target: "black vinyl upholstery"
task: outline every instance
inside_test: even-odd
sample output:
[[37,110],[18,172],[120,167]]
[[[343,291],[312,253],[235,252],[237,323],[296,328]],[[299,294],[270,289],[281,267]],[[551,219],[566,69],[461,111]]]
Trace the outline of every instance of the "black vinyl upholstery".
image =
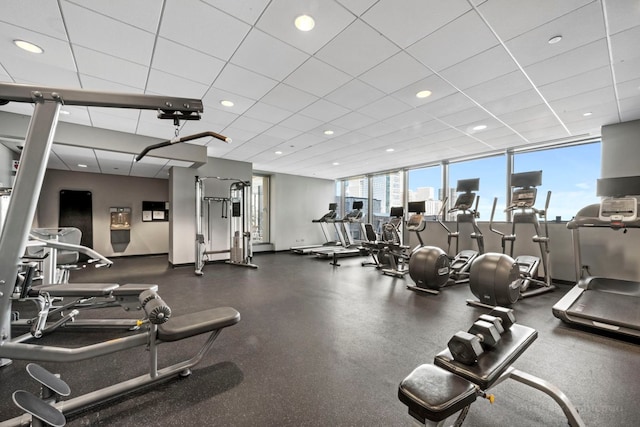
[[240,321],[240,313],[231,307],[219,307],[178,316],[172,317],[165,323],[158,326],[158,338],[166,342],[179,340],[204,333],[213,331],[234,325]]
[[476,397],[475,386],[470,382],[445,370],[431,364],[425,364],[418,367],[401,382],[398,391],[399,400],[408,406],[410,415],[424,424],[425,419],[437,422],[443,420],[461,410],[475,401]]

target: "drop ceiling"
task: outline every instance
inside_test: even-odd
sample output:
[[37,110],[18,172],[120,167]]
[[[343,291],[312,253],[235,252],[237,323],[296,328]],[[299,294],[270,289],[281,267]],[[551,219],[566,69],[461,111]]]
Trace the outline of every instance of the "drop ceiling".
[[[331,179],[498,152],[519,147],[600,136],[601,126],[640,118],[640,2],[635,0],[444,0],[170,0],[52,1],[25,0],[3,3],[0,18],[0,81],[123,92],[202,98],[205,110],[201,120],[182,123],[181,136],[210,129],[233,138],[232,145],[204,139],[209,156],[251,162],[256,170]],[[49,168],[77,170],[80,162],[94,172],[163,177],[170,166],[189,166],[172,162],[136,164],[128,154],[55,145]],[[174,136],[173,124],[156,119],[154,113],[87,107],[65,107],[69,114],[60,116],[61,121],[166,139]],[[297,31],[292,22],[301,13],[315,18],[315,28],[308,32]],[[27,40],[45,49],[43,54],[30,54],[12,45],[15,39]],[[11,103],[0,107],[0,111],[30,115],[32,105]],[[417,91],[430,90],[430,97],[417,98]],[[221,106],[222,99],[234,102],[232,107]],[[555,36],[563,37],[557,44],[548,43]]]

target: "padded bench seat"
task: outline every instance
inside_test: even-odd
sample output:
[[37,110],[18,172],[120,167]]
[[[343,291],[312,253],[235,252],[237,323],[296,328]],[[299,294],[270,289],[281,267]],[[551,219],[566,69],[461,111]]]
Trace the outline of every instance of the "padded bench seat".
[[525,326],[517,324],[513,324],[510,329],[502,334],[500,342],[493,348],[486,350],[474,365],[468,365],[455,361],[452,356],[451,352],[447,349],[436,355],[434,361],[435,365],[464,378],[479,386],[483,390],[488,390],[500,376],[533,342],[537,337],[538,333],[535,329]]
[[158,338],[163,341],[167,342],[180,340],[185,338],[220,329],[236,324],[240,321],[240,313],[231,307],[218,307],[210,309],[178,316],[172,317],[165,323],[158,325]]
[[465,408],[476,400],[476,387],[470,382],[450,372],[431,364],[425,364],[418,367],[401,382],[398,391],[399,400],[408,406],[409,414],[419,421],[424,424],[425,419],[436,422],[441,421]]
[[120,286],[112,292],[112,295],[116,297],[133,296],[137,297],[143,292],[147,290],[158,291],[158,284],[126,284]]
[[63,284],[32,287],[32,290],[40,292],[46,292],[53,297],[94,297],[107,296],[120,286],[116,283],[69,283]]

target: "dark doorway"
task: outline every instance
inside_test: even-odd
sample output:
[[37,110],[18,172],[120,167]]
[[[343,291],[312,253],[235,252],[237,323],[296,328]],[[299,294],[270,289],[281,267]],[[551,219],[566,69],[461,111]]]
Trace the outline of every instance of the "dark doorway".
[[93,248],[92,217],[92,193],[89,191],[60,190],[59,219],[59,227],[76,227],[82,231],[81,245]]

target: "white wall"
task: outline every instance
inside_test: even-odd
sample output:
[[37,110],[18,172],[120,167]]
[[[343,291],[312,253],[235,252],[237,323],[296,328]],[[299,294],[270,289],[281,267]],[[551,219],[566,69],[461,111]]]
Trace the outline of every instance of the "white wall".
[[[45,175],[36,213],[38,227],[57,227],[59,214],[59,190],[86,190],[92,192],[93,228],[93,248],[105,256],[137,255],[146,254],[167,253],[169,222],[142,222],[142,201],[169,201],[168,180],[77,172],[48,169]],[[123,252],[115,252],[110,242],[110,207],[130,207],[132,211],[132,221],[130,233],[130,243]]]
[[312,219],[318,219],[328,211],[328,205],[335,200],[335,185],[333,180],[320,179],[282,174],[273,174],[271,178],[271,240],[277,250],[287,250],[293,246],[300,246],[314,244],[321,244],[325,242],[320,225],[312,223]]
[[[251,181],[252,177],[252,163],[214,158],[209,157],[207,164],[197,169],[190,169],[174,167],[170,172],[169,182],[171,207],[169,236],[169,262],[175,265],[195,263],[195,255],[196,218],[195,213],[195,177],[218,177],[233,178]],[[221,218],[217,215],[212,214],[213,245],[211,250],[221,250],[230,248],[229,225],[229,218]],[[228,197],[231,181],[221,181],[214,179],[207,179],[205,183],[205,196],[213,196]],[[212,259],[229,259],[229,254],[221,254],[208,257]],[[213,211],[220,210],[220,206],[216,204],[211,206]]]
[[0,188],[5,187],[12,187],[12,177],[13,175],[12,170],[13,160],[19,158],[15,153],[8,148],[1,144],[0,145]]

